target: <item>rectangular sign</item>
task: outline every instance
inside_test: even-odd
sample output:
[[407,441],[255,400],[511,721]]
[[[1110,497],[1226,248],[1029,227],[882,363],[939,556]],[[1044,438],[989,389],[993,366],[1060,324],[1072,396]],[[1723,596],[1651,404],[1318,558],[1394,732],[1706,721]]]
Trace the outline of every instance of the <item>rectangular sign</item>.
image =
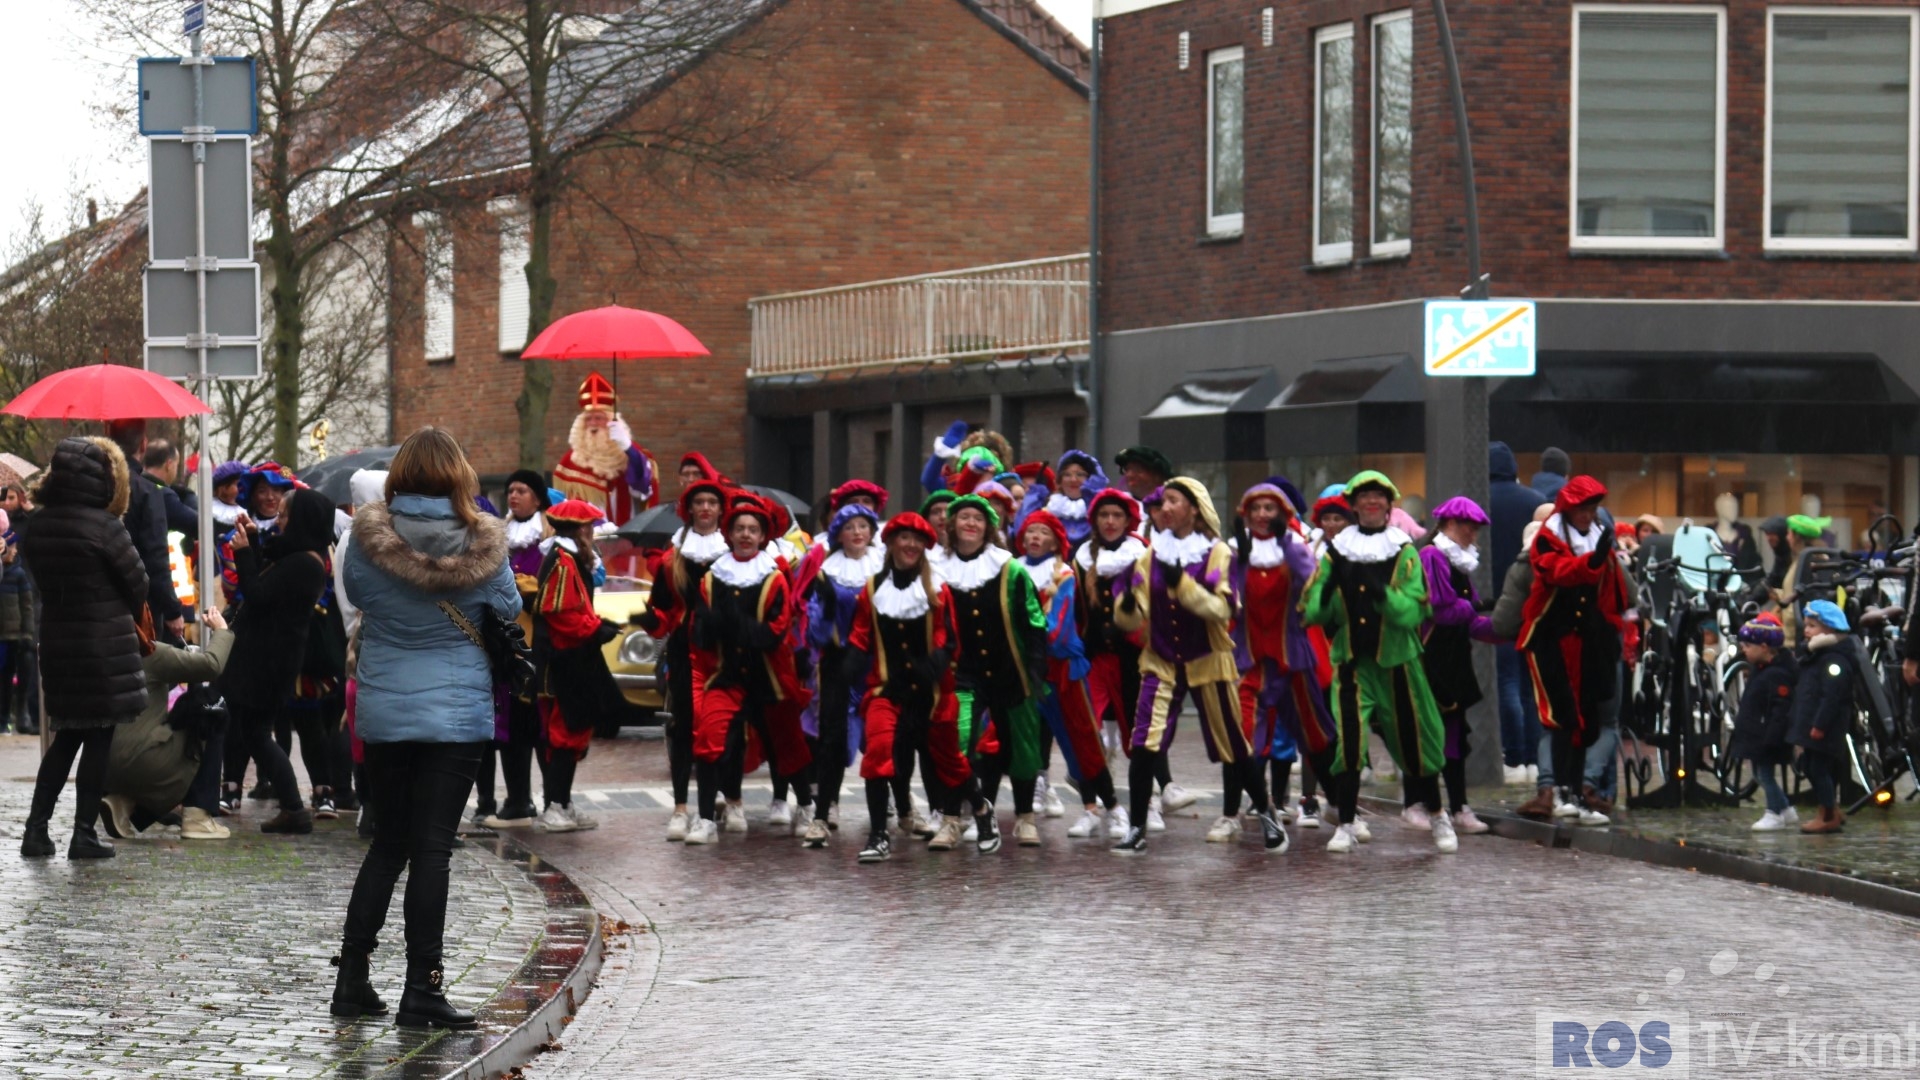
[[[185,338],[199,332],[199,307],[197,274],[183,269],[150,267],[144,270],[145,336],[149,339]],[[225,338],[248,339],[260,337],[260,274],[258,266],[218,270],[207,274],[207,332]]]
[[138,61],[140,135],[146,136],[186,134],[185,129],[194,125],[194,70],[202,70],[203,125],[218,135],[254,135],[258,133],[256,73],[251,57],[215,57],[210,65],[181,64],[180,58],[144,58]]
[[[256,341],[223,342],[219,347],[207,350],[208,373],[216,378],[231,380],[258,379],[262,374],[261,345]],[[145,365],[148,370],[170,379],[186,379],[198,375],[198,350],[188,348],[176,342],[148,342],[145,347]]]
[[189,37],[204,30],[205,21],[205,5],[202,1],[187,5],[183,17],[183,34]]
[[[149,195],[149,258],[156,263],[183,260],[197,256],[194,144],[176,139],[149,139],[150,174]],[[205,194],[207,255],[224,261],[249,262],[253,259],[250,138],[236,137],[206,143]]]
[[1533,301],[1508,299],[1477,301],[1428,301],[1425,306],[1424,371],[1430,376],[1497,377],[1534,375],[1536,370],[1536,311]]

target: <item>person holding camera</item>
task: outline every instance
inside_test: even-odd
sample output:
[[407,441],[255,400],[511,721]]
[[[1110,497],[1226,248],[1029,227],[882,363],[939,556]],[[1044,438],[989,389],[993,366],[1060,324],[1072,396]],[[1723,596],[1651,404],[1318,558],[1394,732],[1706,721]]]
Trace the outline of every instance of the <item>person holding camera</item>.
[[154,638],[149,622],[140,626],[147,693],[147,707],[135,721],[116,734],[111,749],[102,808],[107,829],[117,839],[130,839],[179,805],[183,840],[224,840],[231,832],[213,817],[221,772],[225,709],[217,694],[206,688],[173,701],[173,691],[183,683],[196,686],[217,681],[234,645],[234,637],[218,608],[209,608],[199,616],[211,632],[206,649],[180,647]]
[[346,916],[331,1013],[343,1017],[385,1015],[387,1008],[369,982],[370,960],[401,872],[408,871],[405,917],[407,976],[396,1020],[405,1027],[471,1028],[474,1014],[454,1008],[443,995],[443,939],[455,834],[483,753],[495,733],[495,679],[488,651],[460,623],[480,627],[490,616],[510,623],[521,611],[503,522],[477,509],[478,479],[455,438],[429,426],[410,435],[393,458],[382,501],[357,508],[343,568],[344,584],[360,614],[356,685],[356,732],[362,741],[376,832],[354,885]]

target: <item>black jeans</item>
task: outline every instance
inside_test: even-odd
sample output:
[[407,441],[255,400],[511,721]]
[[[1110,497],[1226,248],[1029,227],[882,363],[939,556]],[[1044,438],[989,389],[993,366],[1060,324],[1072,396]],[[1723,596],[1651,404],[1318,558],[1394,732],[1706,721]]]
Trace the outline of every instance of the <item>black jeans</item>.
[[[257,710],[230,703],[228,739],[230,747],[237,739],[242,748],[242,762],[248,755],[254,759],[262,777],[269,782],[282,810],[300,811],[304,806],[293,767],[286,753],[275,740],[275,721],[278,710]],[[233,756],[229,752],[228,761],[230,766]]]
[[369,953],[375,949],[401,871],[409,872],[404,907],[406,954],[410,965],[438,966],[441,961],[450,876],[450,858],[459,822],[487,742],[461,743],[398,742],[365,744],[364,758],[369,782],[368,799],[375,812],[375,835],[355,882],[346,916],[343,940],[346,949]]
[[89,828],[95,825],[104,793],[104,784],[114,727],[57,730],[38,770],[29,817],[30,822],[47,823],[51,817],[77,756],[80,760],[76,786],[77,801],[75,815],[75,828]]

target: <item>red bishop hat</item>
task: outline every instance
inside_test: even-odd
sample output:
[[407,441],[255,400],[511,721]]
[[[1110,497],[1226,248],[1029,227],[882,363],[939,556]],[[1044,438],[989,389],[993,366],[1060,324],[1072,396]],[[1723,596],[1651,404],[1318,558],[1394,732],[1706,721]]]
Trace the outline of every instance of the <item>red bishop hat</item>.
[[581,410],[596,409],[612,411],[616,408],[617,400],[614,389],[607,379],[598,372],[591,372],[580,385],[578,397],[579,406]]
[[882,543],[888,543],[900,532],[911,532],[919,534],[929,546],[938,542],[933,528],[926,518],[914,511],[904,511],[896,516],[887,523],[882,532]]
[[1582,474],[1572,478],[1566,482],[1554,500],[1555,511],[1563,513],[1572,508],[1586,504],[1598,502],[1606,497],[1608,493],[1604,485],[1592,476]]
[[691,503],[695,495],[705,493],[713,494],[719,499],[723,512],[730,501],[732,494],[732,489],[722,481],[704,479],[696,481],[685,488],[677,501],[676,511],[678,516],[683,522],[691,523],[692,519]]
[[759,518],[766,534],[762,546],[781,533],[774,532],[776,521],[773,509],[769,502],[750,492],[739,491],[733,494],[731,504],[723,515],[722,522],[723,531],[730,534],[732,526],[738,518],[750,515]]
[[876,512],[884,516],[889,496],[886,489],[875,483],[862,479],[854,479],[845,482],[831,491],[829,498],[831,510],[836,512],[848,503],[852,497],[863,495],[874,499]]
[[576,499],[566,499],[547,510],[545,514],[549,521],[564,524],[581,524],[592,525],[604,520],[604,513],[598,508],[582,500]]
[[1071,549],[1066,528],[1057,516],[1046,510],[1035,510],[1025,518],[1021,526],[1022,536],[1017,540],[1021,554],[1025,553],[1024,535],[1027,530],[1035,526],[1041,526],[1047,529],[1054,535],[1056,542],[1056,557],[1065,558]]
[[1136,532],[1141,527],[1142,513],[1139,503],[1127,492],[1117,487],[1109,487],[1094,495],[1089,504],[1087,517],[1094,520],[1103,505],[1119,505],[1126,512],[1129,532]]

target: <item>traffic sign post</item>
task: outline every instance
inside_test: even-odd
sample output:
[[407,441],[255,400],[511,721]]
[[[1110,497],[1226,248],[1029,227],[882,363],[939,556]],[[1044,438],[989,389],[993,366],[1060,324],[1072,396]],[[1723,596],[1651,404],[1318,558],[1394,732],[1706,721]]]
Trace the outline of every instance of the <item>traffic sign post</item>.
[[1497,377],[1534,375],[1536,368],[1536,310],[1531,300],[1463,300],[1459,301],[1428,301],[1425,308],[1424,369],[1427,375],[1442,377]]
[[[149,371],[190,382],[204,401],[217,380],[260,378],[260,271],[252,256],[251,138],[258,130],[257,90],[252,59],[204,56],[205,3],[185,6],[182,31],[190,39],[190,56],[142,59],[138,66],[140,133],[150,139],[149,263],[144,272],[145,364]],[[219,583],[213,542],[210,419],[199,417],[199,596],[202,610],[217,602]],[[201,642],[208,634],[201,621]]]

